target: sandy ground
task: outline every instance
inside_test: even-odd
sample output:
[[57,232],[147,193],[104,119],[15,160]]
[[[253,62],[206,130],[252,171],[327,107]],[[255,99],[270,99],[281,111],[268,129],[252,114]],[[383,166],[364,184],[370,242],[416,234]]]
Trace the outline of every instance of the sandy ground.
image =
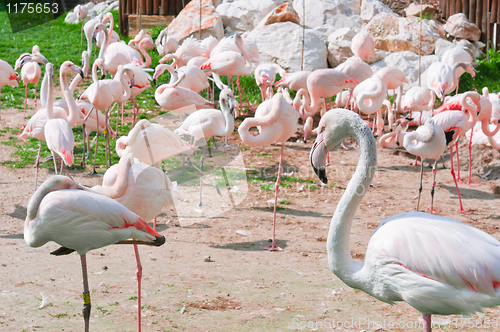
[[[405,303],[388,305],[347,286],[331,273],[327,265],[326,237],[332,214],[357,164],[358,150],[348,139],[349,150],[338,149],[332,152],[328,174],[331,185],[321,186],[311,170],[308,159],[311,143],[297,142],[298,135],[284,146],[284,172],[302,179],[313,179],[318,189],[312,189],[299,182],[279,190],[279,198],[288,200],[291,204],[280,204],[277,220],[277,243],[284,249],[281,253],[262,250],[271,236],[273,191],[261,190],[262,182],[256,184],[250,179],[230,182],[232,192],[221,186],[222,196],[218,196],[207,180],[204,186],[204,202],[212,208],[198,209],[198,184],[178,184],[184,196],[174,207],[167,207],[158,219],[158,229],[166,238],[166,244],[158,248],[140,247],[143,266],[143,331],[262,331],[331,330],[330,325],[341,331],[415,331],[422,322],[420,314]],[[0,331],[83,331],[82,306],[82,281],[79,257],[75,254],[57,257],[48,254],[57,247],[53,242],[39,248],[28,247],[23,238],[23,225],[29,200],[33,192],[34,168],[12,170],[0,165],[0,247]],[[137,323],[135,261],[132,247],[114,245],[89,252],[87,256],[92,303],[91,331],[135,331]],[[377,173],[355,216],[350,241],[351,255],[357,260],[362,260],[370,237],[380,220],[395,214],[415,209],[420,168],[412,166],[414,158],[404,153],[379,149]],[[479,186],[460,185],[464,207],[474,213],[467,215],[459,214],[457,194],[449,170],[439,170],[435,206],[442,216],[451,217],[478,228],[500,240],[498,194],[499,180],[486,180],[477,176],[485,173],[484,166],[491,162],[490,178],[498,173],[498,152],[475,147],[473,179]],[[255,170],[260,174],[272,176],[276,171],[280,148],[278,144],[267,147],[236,151],[234,161],[225,167],[232,172]],[[500,310],[494,307],[467,319],[460,316],[433,317],[441,326],[437,331],[498,331]],[[91,186],[102,182],[102,175],[90,176],[80,171],[70,170],[73,177],[82,184]],[[3,109],[0,128],[17,123],[20,115],[18,110]],[[427,210],[430,200],[430,170],[426,166],[421,211]],[[13,148],[0,144],[0,161],[11,159]],[[462,176],[467,179],[466,148],[461,148]],[[45,167],[40,173],[40,180],[50,177]],[[238,144],[238,134],[233,134],[229,143]],[[221,179],[221,172],[210,174],[212,179]],[[8,139],[8,133],[0,137],[1,141]],[[181,227],[172,225],[178,220]]]

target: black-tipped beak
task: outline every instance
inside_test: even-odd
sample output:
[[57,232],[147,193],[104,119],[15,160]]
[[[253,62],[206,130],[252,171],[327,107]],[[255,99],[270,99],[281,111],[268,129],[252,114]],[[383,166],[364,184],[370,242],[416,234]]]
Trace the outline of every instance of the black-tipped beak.
[[152,81],[154,86],[156,87],[156,79],[155,77]]
[[80,75],[82,79],[84,78],[84,74],[82,69],[80,69],[82,68],[76,65],[72,65],[71,68]]
[[151,245],[156,246],[160,246],[164,244],[165,242],[166,241],[164,236],[159,236],[161,237],[156,236],[155,240],[153,241]]
[[130,82],[130,88],[132,88],[133,87],[135,82],[134,83],[134,79],[131,79]]
[[323,139],[323,133],[319,133],[314,143],[310,153],[310,161],[313,169],[316,174],[323,183],[327,184],[328,181],[326,175],[326,158],[328,150],[327,149]]

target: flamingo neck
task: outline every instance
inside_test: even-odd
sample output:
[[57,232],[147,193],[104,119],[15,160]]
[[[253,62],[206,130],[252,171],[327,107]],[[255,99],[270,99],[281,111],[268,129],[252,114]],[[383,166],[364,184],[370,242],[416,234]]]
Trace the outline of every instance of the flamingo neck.
[[110,23],[110,27],[108,31],[108,35],[106,36],[107,38],[106,47],[108,47],[112,36],[112,34],[114,27],[114,17],[112,15],[108,15]]
[[482,121],[481,123],[481,127],[484,134],[489,137],[494,136],[500,129],[500,123],[498,123],[496,127],[492,132],[489,128],[489,125],[487,121]]
[[357,263],[352,259],[350,251],[349,244],[352,222],[357,209],[361,201],[369,187],[375,172],[377,160],[376,153],[376,143],[370,130],[367,125],[362,126],[357,124],[349,124],[345,127],[343,138],[353,136],[359,144],[360,153],[357,168],[335,210],[330,226],[327,243],[328,260],[331,271],[350,286],[356,288],[363,288],[362,282],[357,279],[356,274],[362,267],[364,263]]
[[117,75],[114,79],[119,81],[121,83],[123,91],[122,100],[128,100],[130,97],[131,93],[131,89],[124,77],[125,71],[126,70],[120,70]]
[[127,154],[121,157],[118,165],[118,169],[117,174],[112,185],[100,186],[96,186],[92,188],[95,191],[110,198],[115,199],[122,197],[124,195],[128,185],[129,173],[129,169],[132,164],[131,157]]
[[46,108],[47,112],[47,118],[49,119],[53,119],[54,117],[53,109],[54,97],[54,88],[53,79],[51,74],[49,74],[48,77],[48,95]]
[[222,136],[228,136],[234,129],[234,119],[228,106],[226,103],[226,101],[221,98],[220,103],[223,113],[225,120],[225,127]]
[[[304,109],[304,113],[303,116],[307,118],[308,117],[313,117],[316,112],[318,107],[318,103],[319,99],[313,99],[311,105],[311,101],[310,96],[307,90],[303,88],[299,89],[295,98],[294,97],[293,105],[297,110],[300,102]],[[300,101],[302,96],[304,97],[304,100]]]
[[144,68],[146,68],[150,66],[152,61],[150,56],[147,52],[144,47],[144,43],[148,41],[146,40],[139,42],[139,50],[143,57],[144,57],[144,61],[142,65],[139,67]]
[[[67,79],[64,68],[60,68],[60,83],[62,91],[68,105],[69,114],[68,118],[68,122],[70,127],[74,127],[80,118],[79,113],[79,109],[75,101],[73,96],[72,91],[68,85]],[[77,77],[81,77],[78,73]],[[74,82],[77,79],[75,76]]]
[[237,38],[235,41],[236,43],[237,48],[239,49],[245,61],[245,69],[250,72],[252,68],[252,65],[249,59],[251,59],[250,58],[244,47]]
[[107,29],[103,29],[102,31],[105,35],[105,38],[106,42],[101,48],[99,52],[98,58],[104,60],[104,56],[106,52],[110,39],[111,35],[109,34],[108,33]]

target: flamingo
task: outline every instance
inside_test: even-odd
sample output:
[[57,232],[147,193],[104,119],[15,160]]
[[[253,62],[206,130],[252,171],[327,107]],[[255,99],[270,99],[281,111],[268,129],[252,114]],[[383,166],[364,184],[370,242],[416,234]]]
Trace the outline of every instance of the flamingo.
[[[240,76],[245,76],[251,73],[252,67],[248,52],[243,46],[243,40],[241,36],[237,35],[235,37],[235,44],[239,51],[224,51],[211,56],[200,68],[200,69],[211,72],[217,85],[222,89],[222,84],[220,76],[227,76],[228,80],[228,85],[232,80],[233,76],[237,76],[237,84],[240,97],[240,105],[241,103],[241,95],[243,94],[248,103],[249,108],[251,109],[249,102],[240,85]],[[215,49],[211,52],[214,53]]]
[[[118,202],[134,213],[138,215],[142,220],[147,221],[154,219],[154,226],[153,230],[156,231],[156,216],[167,206],[174,206],[174,198],[180,198],[180,193],[165,173],[158,169],[139,162],[127,153],[124,153],[118,164],[109,168],[104,175],[102,186],[98,185],[91,188],[92,191],[106,196]],[[137,245],[134,244],[137,264],[137,268],[136,272],[138,287],[138,330],[141,331],[141,290],[142,268],[140,261]]]
[[443,62],[438,61],[431,64],[427,70],[429,74],[427,77],[427,84],[430,89],[439,97],[443,105],[445,95],[446,95],[454,91],[458,83],[457,72],[459,67],[466,71],[470,71],[472,67],[471,63],[463,62],[459,62],[450,67],[449,65]]
[[159,61],[160,64],[155,68],[155,72],[153,76],[154,81],[162,74],[167,70],[168,70],[171,76],[170,83],[175,82],[178,78],[178,73],[184,73],[185,78],[176,85],[193,91],[197,93],[209,87],[209,83],[204,71],[198,67],[190,65],[183,66],[176,72],[172,66],[164,63],[164,58]]
[[[239,134],[243,144],[251,146],[262,146],[270,144],[274,142],[281,142],[281,148],[279,165],[277,178],[275,186],[274,208],[273,221],[273,233],[272,244],[264,249],[273,251],[282,249],[275,245],[276,210],[281,171],[282,161],[283,157],[284,143],[295,133],[299,115],[295,109],[284,99],[282,93],[277,93],[270,99],[266,100],[258,106],[254,118],[246,118],[241,124],[238,129]],[[250,127],[258,127],[259,131],[259,136],[252,136],[249,132]]]
[[176,52],[177,48],[179,47],[177,39],[171,36],[168,36],[168,27],[163,30],[160,33],[157,38],[155,42],[156,47],[160,55],[165,55],[169,53]]
[[308,76],[313,72],[310,71],[300,71],[293,73],[284,73],[284,76],[278,81],[275,84],[276,87],[287,87],[296,91],[303,89],[307,90],[307,80]]
[[[118,243],[146,244],[157,246],[164,244],[165,238],[154,230],[142,219],[121,204],[108,197],[93,193],[64,176],[52,176],[37,189],[29,201],[24,227],[24,238],[27,244],[32,247],[39,247],[50,241],[54,241],[63,247],[50,253],[54,255],[64,255],[75,251],[80,255],[83,275],[83,297],[84,301],[83,312],[85,331],[89,332],[89,326],[91,307],[90,294],[88,284],[86,260],[86,253],[91,250]],[[136,241],[123,241],[130,238],[136,239]]]
[[[147,89],[152,89],[151,82],[152,78],[147,71],[148,70],[134,63],[130,63],[122,66],[124,68],[132,70],[134,74],[133,77],[133,84],[131,88],[130,96],[130,100],[133,106],[133,113],[132,126],[134,126],[136,118],[139,112],[139,106],[134,98]],[[123,119],[124,111],[124,103],[122,103],[122,125],[124,121]]]
[[461,62],[465,62],[471,65],[465,68],[461,67],[457,67],[457,77],[456,90],[456,94],[458,94],[458,90],[460,77],[465,71],[469,72],[474,79],[476,72],[472,65],[473,65],[473,61],[471,56],[462,46],[456,45],[456,46],[447,50],[442,56],[442,62],[448,64],[451,68],[455,64]]
[[16,61],[16,65],[15,70],[21,68],[21,78],[25,86],[25,97],[24,101],[23,122],[21,129],[24,128],[26,108],[27,104],[27,91],[29,82],[35,84],[35,96],[34,100],[35,108],[35,113],[37,109],[37,96],[36,92],[38,83],[41,77],[41,69],[38,62],[43,63],[45,66],[48,62],[47,59],[42,55],[40,54],[38,45],[34,45],[32,49],[32,55],[37,55],[36,57],[26,54],[21,55],[19,59]]
[[393,90],[394,101],[393,102],[393,107],[396,111],[400,105],[397,105],[396,90],[399,86],[400,90],[399,95],[403,94],[402,93],[403,87],[403,83],[408,81],[404,73],[400,70],[396,68],[386,67],[374,73],[379,77],[380,77],[382,81],[386,86],[388,90]]
[[[434,108],[435,98],[435,94],[431,93],[428,88],[418,86],[414,86],[409,89],[404,95],[400,104],[401,108],[405,111],[409,111],[411,116],[413,112],[419,112],[428,111]],[[424,113],[418,113],[421,115]]]
[[202,56],[206,58],[209,58],[211,53],[216,46],[218,45],[219,41],[218,39],[211,35],[207,37],[200,41],[200,45],[203,51]]
[[[110,130],[108,119],[109,117],[109,108],[113,102],[122,103],[129,99],[130,97],[131,90],[124,76],[125,74],[129,79],[133,79],[135,73],[129,68],[121,68],[117,73],[114,79],[98,80],[97,73],[97,67],[102,67],[105,62],[101,59],[96,59],[93,65],[92,76],[93,82],[84,92],[79,99],[82,100],[88,99],[95,109],[104,112],[105,116],[104,122],[106,126],[105,134],[106,136],[106,150],[107,148],[106,158],[109,159],[109,163],[111,164],[109,145],[108,129]],[[96,135],[97,139],[94,154],[94,166],[92,174],[95,174],[95,165],[97,153],[99,130]],[[99,127],[99,120],[97,117],[97,124]]]
[[272,86],[274,83],[276,77],[276,73],[279,73],[281,77],[285,77],[286,73],[279,65],[275,64],[260,64],[255,68],[254,73],[256,82],[261,92],[262,102],[267,98],[271,98],[273,94]]
[[317,135],[317,130],[315,129],[313,129],[313,119],[312,117],[308,117],[305,122],[303,126],[304,139],[304,143],[307,143],[307,139],[310,134],[311,134]]
[[[216,56],[218,54],[226,51],[230,51],[241,52],[240,47],[246,51],[248,58],[251,64],[256,66],[260,63],[259,56],[259,51],[256,43],[250,40],[240,36],[237,33],[229,37],[225,37],[219,41],[217,45],[214,47],[210,53],[210,57]],[[239,42],[240,46],[237,45]]]
[[[175,131],[176,134],[181,135],[188,135],[195,138],[195,146],[197,141],[204,140],[206,143],[211,137],[215,144],[214,136],[225,136],[227,145],[227,136],[233,132],[234,128],[234,118],[232,114],[236,103],[233,93],[226,85],[219,95],[219,103],[221,106],[222,112],[215,109],[201,109],[189,115],[178,127]],[[202,182],[204,155],[204,150],[200,159],[200,196],[199,207],[205,207],[202,203]]]
[[[377,136],[382,134],[384,123],[381,109],[384,101],[387,95],[387,88],[379,76],[374,75],[374,76],[358,84],[353,91],[353,95],[360,111],[369,115],[377,112],[376,118]],[[375,119],[373,128],[375,128]]]
[[[460,96],[460,107],[465,109],[465,113],[461,111],[444,111],[437,114],[433,117],[434,123],[442,128],[446,135],[447,144],[450,148],[450,171],[455,183],[460,206],[460,213],[468,214],[471,212],[466,212],[463,208],[456,177],[453,166],[453,145],[451,144],[454,140],[458,158],[458,145],[457,138],[462,135],[464,135],[470,129],[474,127],[477,119],[477,113],[473,106],[467,101],[468,96],[477,106],[480,106],[480,95],[475,92],[466,92]],[[439,109],[435,111],[438,112]]]
[[[345,88],[352,88],[359,83],[341,71],[334,69],[318,69],[310,74],[307,79],[307,90],[299,89],[294,100],[294,105],[295,109],[298,109],[300,104],[304,107],[304,113],[306,117],[312,116],[316,113],[319,103],[320,97],[326,97],[335,95]],[[326,111],[326,101],[323,109]],[[300,101],[302,96],[304,96],[304,100]]]
[[364,262],[356,262],[352,259],[349,245],[352,223],[357,209],[373,178],[377,162],[375,141],[369,127],[354,113],[347,110],[338,109],[333,112],[328,112],[320,121],[320,132],[311,151],[310,158],[313,169],[324,184],[327,180],[324,164],[327,151],[337,145],[345,138],[352,135],[359,142],[360,154],[357,168],[337,206],[331,221],[327,242],[328,261],[331,271],[350,287],[361,290],[381,301],[391,304],[403,300],[422,314],[427,332],[431,331],[431,314],[448,315],[455,314],[472,315],[486,307],[492,307],[500,304],[498,288],[500,284],[500,242],[484,232],[455,220],[420,212],[410,212],[398,214],[381,222],[369,241]]
[[153,44],[153,40],[152,37],[143,30],[140,30],[138,34],[132,39],[128,42],[128,46],[129,46],[139,51],[139,45],[142,40],[147,39]]
[[200,42],[193,37],[190,37],[185,39],[181,45],[175,50],[175,53],[166,54],[163,58],[165,63],[173,59],[172,66],[177,69],[183,66],[185,66],[190,59],[195,57],[202,56],[203,52],[203,48],[201,46]]
[[185,77],[185,73],[181,73],[178,78],[177,81],[171,84],[164,84],[158,87],[155,92],[155,99],[162,109],[173,110],[191,105],[198,109],[214,107],[212,103],[193,91],[188,89],[177,86]]
[[362,60],[366,62],[373,56],[375,55],[375,42],[372,36],[369,31],[365,30],[361,30],[360,32],[355,35],[352,39],[351,44],[351,49],[354,55],[358,57]]
[[81,5],[77,5],[74,9],[74,12],[76,16],[77,20],[82,22],[81,31],[81,46],[83,41],[84,22],[84,21],[88,14],[87,8],[86,7]]
[[394,131],[387,133],[383,135],[379,138],[379,144],[381,148],[396,149],[400,148],[404,148],[403,144],[404,142],[404,138],[406,134],[406,130],[407,128],[406,124],[402,124],[400,123],[395,129]]
[[[369,78],[374,74],[370,66],[359,58],[357,57],[351,57],[341,64],[336,67],[335,69],[340,71],[346,74],[353,79],[359,83]],[[350,98],[352,97],[352,93],[354,86],[349,87],[350,96],[348,100],[347,105],[351,104],[350,103]]]
[[158,124],[154,124],[145,119],[138,121],[128,135],[120,137],[116,142],[116,151],[118,156],[122,157],[126,151],[135,158],[147,164],[158,164],[163,160],[178,154],[192,154],[196,148],[183,141],[177,134]]
[[20,81],[20,77],[19,76],[14,70],[10,64],[5,61],[0,59],[0,96],[1,94],[1,88],[6,85],[12,86],[13,87],[17,87]]
[[408,132],[404,135],[403,144],[404,148],[410,153],[421,158],[421,165],[420,180],[419,193],[416,210],[418,211],[422,188],[423,164],[423,159],[433,159],[435,160],[432,171],[433,177],[431,188],[431,203],[430,210],[433,214],[433,203],[435,184],[437,161],[444,152],[447,144],[445,134],[442,128],[434,123],[433,119],[429,118],[423,126],[418,127],[416,131]]

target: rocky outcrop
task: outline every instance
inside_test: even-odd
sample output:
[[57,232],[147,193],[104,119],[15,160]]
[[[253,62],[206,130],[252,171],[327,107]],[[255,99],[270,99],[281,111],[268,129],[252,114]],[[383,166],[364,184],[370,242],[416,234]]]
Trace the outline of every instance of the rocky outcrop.
[[[358,32],[363,22],[359,16],[360,12],[360,5],[359,0],[317,0],[313,2],[309,1],[305,1],[305,23],[307,27],[316,27],[327,24],[337,28],[349,27]],[[303,8],[304,0],[294,0],[293,3],[294,10],[298,13],[301,24],[303,19]]]
[[466,15],[462,13],[458,13],[449,17],[446,23],[443,27],[446,32],[451,36],[462,39],[467,39],[473,41],[477,41],[480,39],[481,33],[480,29],[474,24],[468,21]]
[[[259,50],[260,61],[263,63],[268,62],[276,63],[288,72],[293,72],[301,70],[302,44],[302,27],[292,22],[286,22],[282,23],[276,23],[256,28],[243,36],[256,43]],[[306,29],[305,34],[304,61],[304,70],[313,70],[327,67],[327,52],[325,43],[322,34],[312,29]]]
[[363,21],[370,21],[373,17],[382,12],[390,13],[391,14],[397,16],[390,8],[383,3],[377,0],[363,0],[362,2],[360,16]]
[[327,53],[329,66],[333,68],[344,62],[353,55],[351,48],[351,40],[356,34],[352,29],[348,28],[342,28],[337,30],[328,36],[328,42]]
[[263,26],[275,23],[286,22],[291,22],[296,24],[300,24],[299,17],[297,13],[293,8],[293,6],[289,3],[284,3],[273,10],[260,22],[258,26]]

